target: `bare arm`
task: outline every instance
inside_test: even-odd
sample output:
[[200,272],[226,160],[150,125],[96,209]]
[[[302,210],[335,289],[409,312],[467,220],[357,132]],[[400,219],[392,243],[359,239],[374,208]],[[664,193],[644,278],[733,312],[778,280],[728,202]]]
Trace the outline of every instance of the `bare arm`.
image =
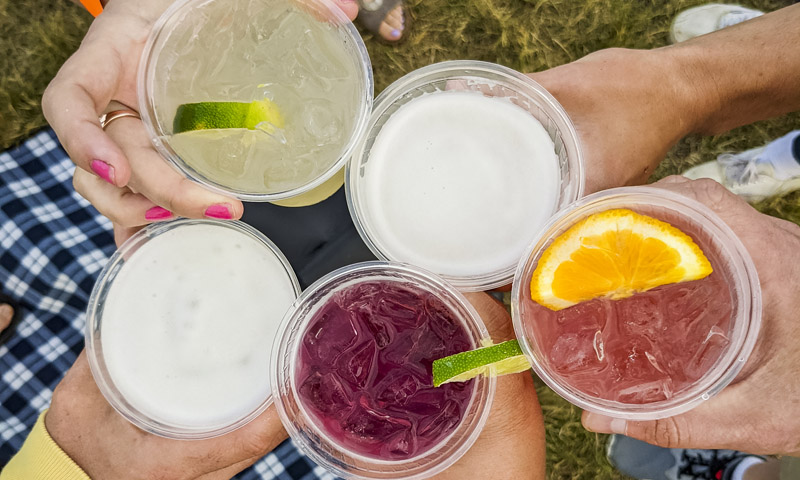
[[666,54],[672,56],[681,68],[681,72],[688,83],[696,110],[696,120],[690,133],[718,134],[739,126],[791,112],[800,109],[800,3],[731,27],[679,44],[661,49]]

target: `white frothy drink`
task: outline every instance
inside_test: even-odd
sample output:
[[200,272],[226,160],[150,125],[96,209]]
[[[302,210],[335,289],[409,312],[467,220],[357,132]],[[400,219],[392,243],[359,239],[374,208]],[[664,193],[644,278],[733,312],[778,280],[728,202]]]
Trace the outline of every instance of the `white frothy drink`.
[[479,93],[449,91],[422,95],[399,108],[382,127],[371,148],[364,175],[364,203],[371,230],[380,246],[395,259],[420,266],[440,274],[463,277],[489,274],[515,265],[542,226],[555,210],[560,192],[559,162],[551,138],[538,120],[525,110],[506,99],[487,97]]
[[152,238],[127,259],[112,284],[102,309],[101,331],[102,355],[112,381],[128,403],[153,420],[187,428],[217,428],[229,425],[251,413],[270,395],[269,375],[271,347],[281,319],[296,296],[292,281],[278,257],[263,244],[243,232],[218,224],[186,224]]

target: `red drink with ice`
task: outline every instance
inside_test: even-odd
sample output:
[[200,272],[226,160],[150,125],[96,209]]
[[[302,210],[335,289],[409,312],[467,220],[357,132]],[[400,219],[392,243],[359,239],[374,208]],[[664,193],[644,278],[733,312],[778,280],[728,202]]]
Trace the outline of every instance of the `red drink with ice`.
[[443,471],[459,459],[476,440],[488,417],[496,383],[494,378],[484,377],[436,388],[432,384],[432,362],[442,357],[476,348],[490,337],[479,316],[462,294],[435,275],[410,265],[377,261],[349,265],[327,275],[305,290],[286,315],[273,350],[274,360],[271,376],[277,412],[296,446],[318,464],[340,477],[365,479],[390,478],[422,479]]
[[303,336],[299,354],[296,380],[302,405],[317,417],[323,430],[344,446],[362,455],[385,459],[406,459],[426,451],[449,435],[459,423],[473,393],[473,382],[453,383],[435,389],[432,384],[431,365],[435,359],[468,350],[472,345],[467,332],[454,313],[438,297],[402,282],[376,281],[353,285],[334,294],[314,315]]
[[[757,274],[748,253],[725,223],[703,205],[680,195],[656,188],[630,187],[605,191],[585,198],[553,219],[518,267],[512,298],[514,325],[522,348],[537,374],[560,395],[584,409],[622,418],[653,419],[679,414],[716,394],[734,379],[752,350],[760,324],[761,302]],[[620,271],[636,271],[640,253],[619,257],[615,256],[639,230],[626,231],[623,222],[607,230],[589,230],[590,217],[622,209],[665,223],[688,236],[708,260],[714,272],[695,280],[665,283],[629,296],[615,294],[593,298],[560,309],[543,306],[532,298],[533,291],[541,292],[541,284],[531,285],[538,263],[544,259],[549,247],[563,238],[573,253],[565,258],[570,262],[586,261],[586,254],[626,259],[619,265]],[[613,268],[597,268],[585,277],[587,283],[614,276]],[[600,238],[612,238],[623,243],[610,243],[612,249],[605,251]],[[670,245],[671,239],[654,234],[644,243],[663,241]],[[584,232],[577,236],[560,236],[571,232]],[[575,263],[568,263],[563,268],[572,269]]]

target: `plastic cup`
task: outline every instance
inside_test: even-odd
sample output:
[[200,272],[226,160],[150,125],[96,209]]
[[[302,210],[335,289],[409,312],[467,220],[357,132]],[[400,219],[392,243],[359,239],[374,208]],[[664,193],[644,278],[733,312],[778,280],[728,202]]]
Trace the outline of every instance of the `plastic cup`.
[[457,461],[474,443],[486,422],[494,395],[496,379],[480,376],[474,380],[474,390],[466,411],[459,425],[437,445],[408,460],[377,460],[352,451],[326,433],[302,403],[296,382],[299,349],[306,330],[316,311],[342,289],[364,282],[392,280],[410,284],[414,287],[433,294],[455,312],[468,333],[474,347],[480,346],[482,339],[490,338],[488,332],[476,311],[458,291],[434,275],[416,267],[402,264],[375,261],[351,265],[332,272],[311,285],[294,303],[285,317],[273,349],[273,365],[271,376],[276,407],[282,422],[297,447],[314,461],[338,476],[346,478],[371,479],[417,479],[426,478],[444,470]]
[[[420,264],[395,245],[391,246],[385,235],[376,225],[376,220],[386,216],[379,206],[367,199],[368,180],[366,174],[375,162],[370,160],[372,149],[383,128],[399,109],[421,97],[448,91],[463,91],[509,101],[540,122],[552,142],[558,165],[554,168],[557,196],[552,203],[552,213],[581,197],[584,186],[584,173],[581,149],[574,126],[561,106],[544,88],[525,75],[500,65],[477,61],[449,61],[435,64],[413,71],[393,83],[377,97],[367,132],[355,150],[351,161],[347,166],[345,187],[350,211],[358,231],[372,252],[380,259],[417,264],[437,274],[462,291],[478,291],[487,290],[511,283],[518,258],[523,254],[525,242],[519,242],[519,253],[498,264],[489,266],[481,271],[449,273],[433,266]],[[486,192],[475,189],[474,194],[484,205],[496,199],[486,197]],[[507,251],[513,249],[508,244],[489,245],[489,251]],[[537,209],[549,207],[531,206],[531,217],[540,213]],[[454,242],[453,249],[461,247]],[[529,163],[535,159],[525,158]],[[515,172],[507,172],[510,177]],[[455,185],[448,183],[448,188]]]
[[[652,420],[677,415],[693,408],[717,394],[735,378],[749,357],[757,338],[761,321],[761,291],[756,269],[746,249],[730,228],[713,212],[697,201],[669,191],[653,187],[626,187],[608,190],[587,196],[553,217],[518,265],[512,292],[512,312],[514,327],[522,349],[537,375],[549,386],[566,400],[583,409],[608,416],[633,420]],[[721,272],[731,294],[732,310],[728,333],[729,342],[713,365],[695,382],[665,400],[641,404],[617,402],[595,396],[573,387],[556,372],[536,338],[537,318],[531,313],[533,303],[530,292],[530,280],[544,250],[561,234],[577,222],[589,215],[616,208],[625,208],[672,224],[693,237],[709,259],[716,272]]]
[[[275,245],[258,231],[240,221],[182,220],[150,224],[133,236],[116,251],[100,274],[89,299],[85,335],[86,352],[91,370],[100,391],[115,410],[140,429],[163,437],[177,439],[203,439],[226,434],[246,424],[263,412],[273,402],[268,374],[259,361],[269,362],[269,347],[285,310],[282,301],[287,308],[300,292],[300,287],[288,262]],[[148,304],[157,305],[158,312],[150,310],[155,321],[128,313]],[[183,262],[176,267],[170,260],[179,251],[197,254],[190,264]],[[234,285],[226,290],[219,282],[228,282]],[[218,240],[211,245],[207,239],[215,234]],[[224,255],[227,249],[245,253]],[[219,400],[225,392],[234,398]],[[236,380],[226,380],[237,375],[244,375]],[[172,313],[161,316],[163,308]],[[136,325],[132,330],[125,327],[131,323]],[[244,287],[230,295],[230,290]]]
[[[185,176],[211,190],[250,202],[272,202],[284,206],[305,206],[322,201],[339,189],[343,182],[342,170],[358,139],[364,134],[373,99],[373,78],[368,54],[358,31],[333,2],[321,0],[179,0],[170,6],[156,22],[145,45],[139,66],[138,97],[140,113],[149,138],[160,155]],[[280,180],[269,186],[243,186],[219,173],[218,166],[211,174],[208,166],[199,168],[208,149],[183,149],[183,157],[178,151],[173,129],[173,121],[178,105],[202,102],[251,102],[285,91],[276,101],[288,124],[295,121],[294,131],[311,128],[320,131],[339,125],[341,121],[304,110],[313,103],[311,98],[302,97],[285,86],[320,80],[320,87],[309,90],[326,102],[335,102],[344,96],[334,91],[326,92],[326,84],[346,84],[354,93],[348,105],[353,111],[341,112],[339,107],[331,109],[352,121],[349,132],[342,132],[344,142],[339,150],[328,150],[318,155],[298,149],[312,156],[307,161],[286,153],[292,165],[280,170]],[[331,27],[333,33],[324,44],[312,43],[307,53],[300,45],[301,38],[271,38],[270,33],[298,11],[307,12],[308,21]],[[331,51],[349,63],[354,76],[338,77],[319,65],[318,58],[333,58]],[[305,58],[279,79],[273,78],[265,64],[284,65],[294,53]],[[234,143],[224,150],[227,169],[246,153],[230,151],[239,144]],[[231,58],[254,67],[256,74],[228,67]],[[259,20],[261,12],[281,12],[267,24]],[[181,72],[193,69],[203,72],[186,79]],[[268,48],[272,41],[285,43],[275,51]],[[274,158],[259,153],[258,161]],[[250,138],[247,131],[242,131],[242,139]],[[240,19],[242,10],[252,14]],[[302,32],[293,32],[289,37],[302,36]],[[270,87],[275,81],[280,88]],[[319,139],[320,144],[331,143]]]

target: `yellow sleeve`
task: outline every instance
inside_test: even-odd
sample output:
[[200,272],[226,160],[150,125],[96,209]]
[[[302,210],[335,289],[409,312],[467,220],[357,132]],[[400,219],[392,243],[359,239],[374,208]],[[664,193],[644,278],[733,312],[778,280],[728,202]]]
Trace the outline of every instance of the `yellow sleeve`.
[[39,417],[31,432],[25,441],[21,449],[0,472],[0,480],[90,480],[89,476],[55,443],[46,430],[44,421],[46,410]]

